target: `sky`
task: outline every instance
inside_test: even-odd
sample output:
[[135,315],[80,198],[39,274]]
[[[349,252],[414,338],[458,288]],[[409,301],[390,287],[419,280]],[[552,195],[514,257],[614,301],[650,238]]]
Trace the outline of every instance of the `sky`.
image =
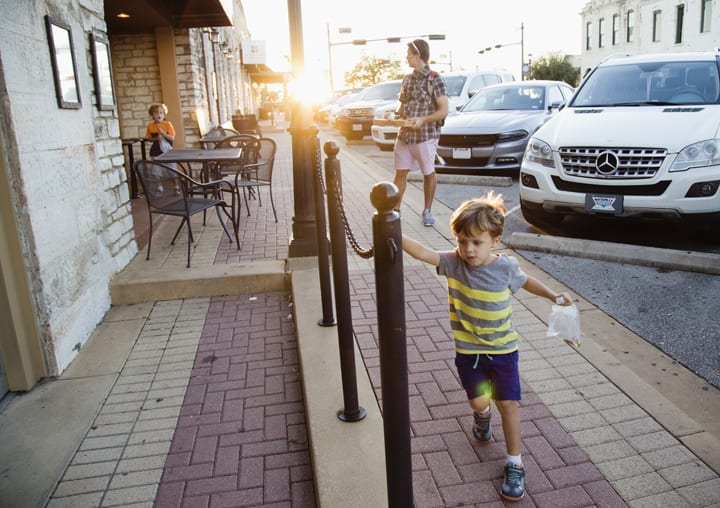
[[[402,70],[409,70],[405,58],[407,38],[402,43],[370,42],[363,46],[336,44],[356,39],[384,39],[388,37],[407,37],[431,34],[445,34],[445,41],[430,41],[432,67],[438,71],[483,69],[488,68],[506,68],[519,79],[521,70],[521,40],[524,44],[524,61],[551,53],[581,54],[581,10],[589,0],[440,0],[300,0],[302,12],[305,72],[309,75],[322,76],[326,82],[328,71],[328,39],[332,44],[332,64],[335,88],[342,88],[343,74],[353,68],[363,54],[400,60]],[[287,0],[242,0],[248,27],[253,40],[266,40],[267,65],[274,71],[291,71]],[[478,55],[478,50],[498,44],[505,46]],[[339,33],[339,28],[351,28],[351,34]]]

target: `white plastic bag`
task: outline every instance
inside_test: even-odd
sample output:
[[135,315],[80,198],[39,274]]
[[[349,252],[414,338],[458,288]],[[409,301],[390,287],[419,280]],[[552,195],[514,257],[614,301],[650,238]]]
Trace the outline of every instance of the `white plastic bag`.
[[581,331],[579,310],[575,304],[569,306],[557,305],[553,305],[549,319],[546,336],[551,337],[558,337],[562,339],[569,345],[575,347],[579,347],[581,343]]

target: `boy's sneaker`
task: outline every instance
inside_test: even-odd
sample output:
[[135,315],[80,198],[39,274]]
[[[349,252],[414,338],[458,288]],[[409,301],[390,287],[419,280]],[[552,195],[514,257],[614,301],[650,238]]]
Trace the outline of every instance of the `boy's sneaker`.
[[428,226],[426,227],[432,226],[435,224],[435,220],[433,216],[432,215],[431,210],[427,209],[424,209],[422,214],[423,218],[423,222],[424,226]]
[[476,439],[480,441],[489,441],[492,436],[492,432],[491,421],[492,413],[490,410],[485,417],[475,412],[473,413],[475,421],[473,427],[473,433]]
[[501,490],[501,496],[505,499],[511,501],[520,501],[524,496],[524,484],[525,472],[523,467],[519,465],[507,464],[504,470],[504,478]]

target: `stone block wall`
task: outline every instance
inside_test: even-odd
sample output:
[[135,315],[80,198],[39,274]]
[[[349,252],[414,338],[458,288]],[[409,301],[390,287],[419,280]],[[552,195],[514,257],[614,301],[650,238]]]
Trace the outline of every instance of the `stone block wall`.
[[[156,42],[153,34],[141,34],[137,35],[117,35],[111,37],[110,42],[114,81],[116,89],[121,138],[144,137],[147,125],[151,120],[148,109],[151,104],[162,102],[162,92],[160,80]],[[170,112],[170,117],[178,112]]]
[[[18,230],[4,233],[20,236],[37,323],[42,337],[48,373],[56,376],[65,369],[83,346],[110,306],[109,287],[113,275],[123,268],[136,253],[117,115],[117,111],[98,111],[95,102],[90,33],[105,33],[104,0],[42,0],[30,3],[0,0],[4,20],[0,28],[1,71],[5,85],[0,92],[0,98],[7,107],[4,119],[7,135],[1,138]],[[81,106],[77,109],[60,109],[57,102],[44,19],[45,15],[70,27],[77,69]]]

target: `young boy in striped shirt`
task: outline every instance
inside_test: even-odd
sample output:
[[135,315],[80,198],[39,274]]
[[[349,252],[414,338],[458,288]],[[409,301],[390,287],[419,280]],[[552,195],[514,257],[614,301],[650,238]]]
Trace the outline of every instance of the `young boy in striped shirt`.
[[505,467],[501,495],[505,500],[518,501],[524,497],[524,470],[521,458],[521,427],[519,405],[521,393],[518,359],[518,335],[513,326],[510,295],[521,288],[556,303],[572,305],[571,297],[566,293],[556,293],[537,280],[522,271],[516,258],[492,252],[500,242],[504,226],[505,208],[502,196],[490,193],[485,196],[464,202],[451,216],[450,225],[457,244],[453,251],[441,252],[426,247],[403,235],[403,249],[412,257],[437,267],[438,273],[447,278],[450,320],[456,353],[455,364],[474,416],[473,435],[481,442],[488,442],[492,436],[490,399],[492,399],[501,415],[507,450],[507,463]]

